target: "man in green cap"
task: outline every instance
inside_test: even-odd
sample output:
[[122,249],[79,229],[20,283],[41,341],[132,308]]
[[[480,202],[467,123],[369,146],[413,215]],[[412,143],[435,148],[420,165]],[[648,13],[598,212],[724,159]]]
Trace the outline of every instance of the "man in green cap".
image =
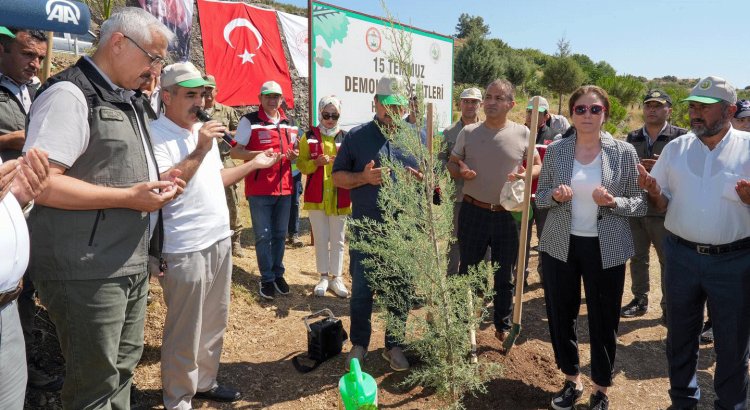
[[[391,160],[401,162],[405,167],[418,168],[416,160],[400,151],[384,133],[394,129],[394,122],[403,117],[408,101],[401,93],[402,89],[398,78],[385,76],[378,81],[374,98],[375,117],[372,121],[352,129],[343,142],[336,157],[332,170],[333,184],[339,188],[350,189],[352,205],[352,216],[355,220],[369,218],[379,222],[383,222],[383,210],[378,207],[377,200],[384,175],[380,162],[381,156],[388,156]],[[350,305],[351,326],[350,333],[352,348],[346,361],[347,370],[352,357],[363,363],[371,337],[371,318],[373,303],[373,293],[367,279],[367,268],[363,263],[368,254],[350,248],[350,273],[352,277],[352,291]],[[392,370],[401,371],[409,369],[409,363],[403,352],[398,336],[390,329],[386,329],[384,358],[388,361]],[[401,309],[392,309],[390,313],[406,323],[409,307]],[[410,298],[405,295],[402,299],[408,302]]]
[[[216,97],[218,90],[215,79],[213,75],[207,75],[205,78],[207,82],[205,88],[204,109],[212,119],[218,121],[226,127],[229,134],[234,136],[236,132],[240,117],[234,108],[216,102]],[[240,220],[238,208],[239,204],[237,191],[238,185],[234,184],[225,187],[225,194],[230,217],[230,227],[233,231],[232,242],[232,252],[234,257],[243,257],[245,256],[241,246],[241,234],[242,224]],[[236,165],[230,156],[231,147],[223,140],[219,142],[219,148],[224,168],[231,168]]]
[[664,226],[669,233],[663,241],[667,323],[666,351],[669,369],[671,408],[696,409],[701,396],[697,376],[699,345],[705,303],[709,305],[715,338],[716,364],[714,386],[716,397],[713,405],[718,409],[747,409],[748,381],[748,355],[750,340],[750,157],[750,133],[733,129],[731,120],[736,111],[736,89],[723,78],[711,76],[699,80],[687,99],[691,131],[667,143],[649,174],[644,164],[638,164],[640,186],[647,191],[649,200],[657,211],[666,212]]

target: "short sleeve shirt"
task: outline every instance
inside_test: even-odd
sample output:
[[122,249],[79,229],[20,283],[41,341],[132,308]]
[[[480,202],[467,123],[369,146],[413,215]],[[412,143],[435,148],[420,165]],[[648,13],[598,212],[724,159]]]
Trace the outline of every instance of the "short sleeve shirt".
[[462,160],[468,167],[476,172],[477,176],[473,179],[464,181],[463,194],[468,195],[479,201],[494,204],[499,204],[500,193],[509,173],[522,163],[528,143],[529,131],[525,126],[508,120],[505,126],[499,130],[486,127],[484,122],[468,125],[460,132],[452,154]]

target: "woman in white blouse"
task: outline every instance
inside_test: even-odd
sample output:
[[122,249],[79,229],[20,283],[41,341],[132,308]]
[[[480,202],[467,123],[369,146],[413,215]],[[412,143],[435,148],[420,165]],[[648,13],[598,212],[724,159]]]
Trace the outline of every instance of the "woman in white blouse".
[[538,208],[550,208],[540,242],[540,252],[545,272],[544,291],[551,338],[557,364],[567,379],[563,387],[553,398],[551,405],[554,409],[571,409],[583,393],[577,342],[576,323],[581,301],[580,285],[583,280],[586,299],[591,349],[591,375],[595,388],[589,403],[590,409],[608,409],[607,389],[612,383],[620,305],[624,286],[625,263],[633,254],[633,244],[627,217],[645,215],[646,205],[642,192],[637,183],[637,153],[629,143],[615,139],[601,128],[607,119],[610,106],[606,91],[596,86],[582,86],[571,95],[569,105],[574,130],[568,137],[555,142],[548,147],[539,179],[536,201]]

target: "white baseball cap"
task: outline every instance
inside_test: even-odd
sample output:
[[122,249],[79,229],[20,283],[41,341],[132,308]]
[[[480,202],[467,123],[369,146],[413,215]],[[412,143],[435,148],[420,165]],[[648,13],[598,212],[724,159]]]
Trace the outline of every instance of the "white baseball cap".
[[[543,97],[539,96],[534,96],[539,98],[538,111],[541,112],[548,112],[549,110],[549,105],[548,100]],[[526,109],[529,110],[533,109],[533,96],[529,101],[528,105],[527,105]]]
[[276,94],[283,95],[283,93],[281,87],[277,82],[273,81],[268,81],[264,83],[263,82],[260,92],[261,95]]
[[725,101],[731,104],[736,104],[737,100],[737,96],[735,87],[728,83],[725,79],[714,76],[709,76],[700,80],[692,89],[689,97],[686,98],[682,101],[693,101],[705,104],[713,104],[721,101]]
[[473,88],[468,88],[462,91],[460,95],[461,100],[462,99],[468,99],[483,100],[481,91],[477,88],[471,87]]
[[178,85],[182,87],[191,88],[201,87],[207,85],[208,83],[199,70],[190,62],[178,62],[164,67],[160,81],[161,87],[165,88],[174,85]]

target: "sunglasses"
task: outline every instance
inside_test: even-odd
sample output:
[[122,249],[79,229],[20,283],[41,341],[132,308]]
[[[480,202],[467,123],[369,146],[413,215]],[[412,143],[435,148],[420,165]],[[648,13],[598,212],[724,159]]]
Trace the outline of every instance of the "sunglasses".
[[579,115],[583,115],[589,112],[593,115],[599,115],[606,111],[606,107],[598,104],[586,105],[580,104],[582,105],[577,105],[573,107],[573,113]]
[[323,112],[321,115],[324,120],[331,120],[329,119],[338,120],[340,117],[341,116],[337,113],[332,113]]

